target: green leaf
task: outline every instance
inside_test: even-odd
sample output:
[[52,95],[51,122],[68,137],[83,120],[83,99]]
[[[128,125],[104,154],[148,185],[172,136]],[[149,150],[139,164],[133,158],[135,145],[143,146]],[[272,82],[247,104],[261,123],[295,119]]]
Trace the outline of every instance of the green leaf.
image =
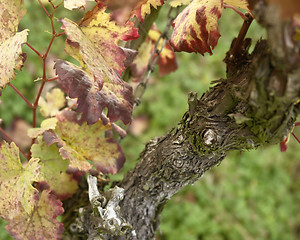
[[38,137],[38,143],[33,145],[31,149],[32,157],[39,158],[41,167],[40,170],[40,174],[38,180],[40,185],[42,189],[49,188],[60,200],[64,200],[72,196],[76,192],[78,188],[78,184],[76,180],[71,175],[66,173],[67,168],[68,170],[69,160],[63,160],[59,153],[59,149],[55,144],[48,146],[42,141],[42,137]]
[[58,121],[55,130],[46,131],[43,135],[45,141],[48,146],[54,143],[60,148],[59,151],[63,159],[69,159],[70,163],[69,167],[75,169],[87,172],[93,166],[88,160],[92,161],[96,168],[103,173],[111,173],[113,174],[119,171],[123,165],[125,160],[124,155],[119,144],[111,138],[105,136],[105,132],[112,129],[109,124],[105,125],[100,121],[92,125],[87,125],[87,123],[79,121],[75,112],[65,110],[61,114],[57,116]]
[[10,220],[17,216],[22,212],[29,214],[32,212],[38,193],[37,189],[32,186],[32,183],[38,180],[38,177],[40,172],[39,159],[33,157],[24,168],[22,165],[19,156],[19,151],[17,147],[12,141],[11,145],[6,142],[2,142],[0,149],[0,160],[1,164],[0,173],[0,214],[2,218],[6,220]]
[[62,207],[62,202],[58,201],[55,196],[48,191],[43,191],[40,197],[38,197],[38,202],[31,213],[29,215],[25,212],[13,218],[6,227],[7,231],[16,239],[21,240],[26,240],[57,239],[61,239],[61,235],[64,231],[63,224],[59,222],[56,218],[64,212],[64,210]]
[[56,124],[57,122],[57,120],[54,116],[53,118],[49,118],[42,121],[41,126],[40,128],[32,128],[28,130],[28,136],[33,139],[38,137],[38,136],[42,134],[46,131],[51,129],[55,129]]

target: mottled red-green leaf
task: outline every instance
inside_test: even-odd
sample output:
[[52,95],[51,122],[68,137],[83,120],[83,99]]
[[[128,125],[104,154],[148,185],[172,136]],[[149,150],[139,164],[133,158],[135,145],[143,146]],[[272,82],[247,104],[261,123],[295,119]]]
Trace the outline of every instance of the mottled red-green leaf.
[[207,52],[212,55],[212,50],[216,45],[220,36],[218,28],[218,21],[221,15],[223,7],[223,1],[219,0],[193,0],[190,5],[185,8],[177,17],[174,21],[172,25],[174,29],[171,38],[170,42],[175,51],[179,51],[194,52],[199,53],[203,55],[206,51]]
[[59,222],[56,218],[64,212],[64,210],[62,207],[62,202],[58,201],[55,195],[49,193],[51,192],[47,190],[41,193],[41,197],[37,196],[38,201],[33,210],[30,214],[24,213],[20,215],[13,218],[6,227],[7,231],[17,240],[50,240],[61,239],[61,236],[64,230],[63,224]]
[[0,216],[4,219],[8,221],[14,218],[20,214],[24,212],[28,214],[32,212],[38,192],[32,185],[33,182],[37,181],[40,172],[39,168],[41,167],[38,165],[39,159],[35,158],[30,159],[26,167],[22,166],[19,156],[19,151],[17,147],[12,141],[11,145],[6,142],[2,142],[0,148],[0,160],[1,164],[0,173]]
[[112,129],[109,124],[105,125],[100,121],[92,125],[87,125],[87,122],[77,121],[77,116],[75,112],[65,110],[59,115],[57,115],[58,121],[55,130],[46,131],[44,134],[44,139],[48,146],[54,143],[60,148],[59,151],[63,159],[69,159],[70,163],[69,167],[83,171],[87,171],[92,168],[92,164],[88,162],[88,160],[92,161],[96,168],[103,173],[111,173],[113,174],[119,171],[123,165],[125,160],[124,155],[118,143],[110,137],[105,137],[105,132],[109,131]]
[[119,84],[110,83],[102,85],[101,84],[96,77],[73,64],[59,59],[55,64],[56,72],[59,76],[58,83],[62,89],[72,98],[78,98],[78,104],[77,111],[81,112],[89,125],[97,122],[101,116],[103,109],[107,106],[107,116],[112,123],[120,119],[127,125],[131,120],[131,116],[133,104],[132,89],[130,85],[124,82],[123,85]]
[[66,100],[63,92],[58,88],[54,88],[49,92],[47,92],[45,100],[42,96],[39,100],[38,104],[41,108],[40,110],[41,114],[45,117],[52,117],[59,113],[59,110],[65,106],[66,102]]
[[82,21],[79,25],[67,19],[61,20],[67,36],[66,47],[66,51],[73,57],[79,61],[81,68],[67,62],[59,60],[55,65],[56,71],[59,77],[58,82],[62,89],[68,93],[71,98],[78,98],[78,111],[83,113],[83,117],[90,124],[97,122],[100,117],[102,112],[106,106],[108,110],[107,115],[111,122],[121,119],[127,125],[131,120],[131,116],[133,103],[132,90],[130,86],[121,79],[120,75],[124,69],[124,64],[127,58],[126,51],[116,45],[119,40],[128,40],[138,36],[132,22],[121,26],[110,20],[110,14],[106,13],[104,8],[97,8],[98,4],[92,11],[88,12]]
[[70,197],[75,193],[78,188],[78,184],[76,180],[72,178],[72,175],[65,173],[69,165],[69,160],[63,160],[59,152],[59,148],[55,144],[47,146],[40,136],[38,139],[38,143],[33,145],[31,148],[32,157],[39,158],[41,167],[40,170],[40,175],[38,179],[40,187],[43,189],[48,188],[61,200],[64,200]]
[[23,65],[24,59],[21,47],[23,43],[27,41],[28,30],[23,30],[22,32],[16,33],[18,26],[19,22],[26,12],[23,0],[0,0],[0,58],[0,89],[5,87],[5,86],[10,80],[15,78],[15,74],[14,70],[20,70]]
[[33,139],[36,138],[41,135],[46,131],[51,129],[55,129],[56,124],[57,122],[57,120],[54,116],[53,118],[49,118],[42,121],[41,126],[40,128],[32,128],[28,130],[28,136]]
[[148,63],[151,57],[152,51],[153,53],[154,46],[152,42],[152,41],[146,39],[141,45],[139,49],[138,50],[138,54],[134,60],[131,65],[132,78],[134,78],[132,80],[137,82],[141,81],[142,78],[146,71],[147,71]]

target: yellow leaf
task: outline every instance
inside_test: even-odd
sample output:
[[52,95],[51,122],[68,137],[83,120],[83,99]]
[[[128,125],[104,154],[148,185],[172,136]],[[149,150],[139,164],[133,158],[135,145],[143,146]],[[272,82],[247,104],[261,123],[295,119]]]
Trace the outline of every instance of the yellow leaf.
[[38,104],[41,108],[40,111],[43,116],[46,117],[52,117],[59,113],[59,110],[65,106],[66,102],[66,100],[64,94],[59,88],[54,88],[56,89],[51,90],[51,92],[47,92],[46,97],[46,99],[42,98],[41,97]]

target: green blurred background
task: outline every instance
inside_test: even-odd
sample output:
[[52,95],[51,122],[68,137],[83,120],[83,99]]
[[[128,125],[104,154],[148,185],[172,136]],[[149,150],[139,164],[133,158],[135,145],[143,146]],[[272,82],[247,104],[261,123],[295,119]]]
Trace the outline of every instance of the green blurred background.
[[[209,171],[198,181],[192,186],[187,186],[170,200],[163,211],[161,219],[161,230],[156,239],[165,240],[257,240],[263,239],[280,240],[300,239],[300,191],[298,172],[300,165],[299,145],[295,139],[291,138],[287,152],[281,153],[278,145],[266,147],[255,151],[245,152],[233,152],[218,166]],[[140,106],[135,110],[135,129],[121,142],[127,159],[125,166],[119,174],[112,176],[113,180],[120,180],[126,171],[134,166],[146,142],[156,136],[161,136],[169,129],[175,126],[187,109],[187,96],[190,91],[197,91],[199,96],[210,87],[210,81],[225,77],[225,65],[222,61],[230,45],[231,40],[237,35],[243,20],[231,10],[225,10],[220,21],[220,31],[222,36],[212,56],[203,56],[194,54],[178,53],[177,57],[179,68],[176,72],[164,77],[158,77],[155,72]],[[22,21],[21,27],[31,29],[28,42],[38,49],[45,49],[51,36],[43,30],[50,30],[48,20],[39,6],[32,0],[27,1],[28,13]],[[10,88],[6,88],[1,95],[0,116],[3,120],[4,126],[8,126],[16,117],[22,118],[31,123],[31,113],[26,106]],[[25,70],[17,74],[17,79],[13,82],[29,99],[35,91],[33,80],[41,76],[40,60],[30,51],[24,48],[28,54]],[[254,22],[248,34],[254,42],[265,35],[264,31]],[[52,50],[53,58],[64,58],[68,57],[60,50],[64,39],[57,39]],[[161,11],[157,24],[158,28],[162,31],[166,22],[168,7],[164,6]],[[61,9],[57,13],[57,17],[68,17],[72,19],[78,19],[81,14],[75,16],[71,11]],[[5,223],[3,220],[0,224],[0,240],[11,239],[4,229]],[[295,134],[300,135],[300,129],[295,129]]]

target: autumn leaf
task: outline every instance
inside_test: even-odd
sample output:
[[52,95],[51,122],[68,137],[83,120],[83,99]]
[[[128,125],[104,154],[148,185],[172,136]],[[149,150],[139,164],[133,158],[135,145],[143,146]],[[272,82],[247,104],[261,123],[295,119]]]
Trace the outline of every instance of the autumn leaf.
[[[164,47],[159,56],[158,62],[159,70],[159,76],[163,76],[167,75],[172,72],[177,70],[178,67],[175,54],[172,48],[169,43],[169,41],[167,41]],[[161,32],[154,26],[149,30],[148,35],[151,40],[155,45],[159,39]],[[157,46],[159,50],[160,49],[161,49],[163,45],[163,39],[160,39],[160,40]]]
[[75,193],[78,188],[78,184],[76,180],[70,174],[66,173],[69,165],[69,160],[63,160],[59,152],[59,148],[55,144],[48,146],[45,143],[42,139],[42,136],[37,139],[38,143],[34,144],[31,148],[32,157],[40,159],[40,174],[38,179],[39,183],[39,187],[42,189],[48,189],[57,196],[60,200],[64,200],[70,197]]
[[41,126],[40,128],[32,128],[28,130],[28,136],[33,139],[38,137],[38,136],[42,134],[46,131],[51,129],[55,129],[57,121],[57,120],[54,116],[53,118],[49,118],[42,121]]
[[15,78],[15,74],[14,70],[21,70],[22,65],[23,67],[24,58],[21,47],[23,43],[27,41],[28,30],[23,30],[22,32],[16,33],[19,23],[21,19],[26,13],[23,0],[0,0],[0,58],[0,74],[1,72],[0,81],[0,89],[5,87],[10,80]]
[[13,218],[6,227],[6,230],[11,234],[13,238],[19,240],[23,240],[56,239],[61,239],[63,231],[64,231],[63,224],[59,222],[56,218],[64,212],[64,210],[62,207],[62,202],[58,201],[55,196],[48,191],[43,191],[40,196],[41,197],[37,196],[37,203],[30,215],[25,212],[22,214]]
[[110,121],[114,122],[120,119],[126,124],[130,123],[133,104],[132,89],[128,84],[121,79],[120,75],[125,68],[124,63],[127,59],[127,51],[119,47],[117,44],[119,40],[128,40],[137,37],[137,29],[134,28],[133,23],[128,23],[122,26],[118,25],[110,20],[110,15],[105,12],[105,8],[99,9],[96,6],[93,10],[87,13],[83,20],[79,25],[67,19],[61,20],[63,24],[62,29],[64,29],[67,36],[66,47],[66,51],[80,63],[81,68],[66,61],[58,60],[55,65],[56,72],[59,76],[58,83],[63,90],[68,93],[71,98],[78,98],[78,106],[77,111],[82,112],[85,120],[90,124],[96,123],[101,116],[104,107],[108,109],[107,115]]
[[[147,70],[150,59],[155,47],[156,43],[157,43],[157,49],[161,49],[163,45],[163,39],[160,40],[158,44],[159,37],[161,33],[154,24],[149,31],[147,37],[138,50],[138,54],[132,63],[131,66],[133,81],[140,81],[143,76]],[[163,49],[160,53],[157,63],[159,67],[159,76],[164,76],[177,69],[177,63],[175,54],[170,45],[168,41],[167,41]]]
[[169,3],[170,6],[174,8],[181,6],[190,4],[192,0],[171,0]]
[[151,7],[153,7],[155,9],[163,5],[166,0],[145,0],[140,2],[144,2],[140,5],[142,6],[137,7],[135,13],[135,14],[140,21],[143,21],[146,15],[150,14],[151,12]]
[[87,1],[93,1],[91,0],[64,0],[64,7],[67,9],[71,10],[83,7],[85,6]]
[[136,16],[142,23],[144,20],[145,16],[151,13],[151,6],[155,9],[163,5],[166,0],[122,0],[124,1],[116,0],[100,0],[99,2],[110,9],[114,11],[122,9],[120,10],[122,11],[118,11],[118,14],[124,15],[123,14],[127,15],[127,20],[131,17]]
[[206,51],[207,52],[212,55],[212,50],[216,45],[220,36],[218,28],[218,21],[221,15],[223,7],[223,4],[221,0],[193,0],[177,17],[174,21],[172,25],[174,29],[172,34],[170,43],[173,47],[175,51],[179,51],[194,52],[199,53],[203,55]]
[[2,218],[8,221],[13,219],[21,213],[30,214],[33,210],[36,199],[38,195],[38,191],[32,185],[33,182],[37,181],[40,171],[39,169],[40,167],[38,163],[40,159],[34,158],[30,159],[26,167],[22,166],[19,156],[19,151],[17,147],[13,142],[9,144],[3,141],[0,147],[0,159],[1,163],[0,176],[0,214]]
[[235,7],[239,8],[244,9],[250,12],[249,4],[247,0],[224,0],[224,4],[227,4],[232,6]]
[[75,169],[87,172],[93,166],[88,160],[92,161],[96,168],[98,170],[104,173],[111,173],[113,174],[119,171],[123,165],[125,160],[124,155],[118,143],[109,137],[105,137],[105,132],[112,129],[109,124],[105,125],[100,121],[92,125],[86,125],[88,123],[77,120],[77,116],[75,112],[65,110],[59,115],[57,115],[58,121],[55,130],[46,131],[43,135],[43,138],[48,146],[54,143],[60,148],[59,151],[63,159],[69,159],[70,163],[69,167]]
[[134,60],[131,65],[132,79],[133,77],[132,81],[138,82],[140,81],[147,70],[149,60],[150,60],[154,47],[152,42],[146,39],[141,45],[138,50],[138,54]]
[[58,88],[54,88],[49,92],[47,92],[46,97],[46,99],[45,99],[41,97],[39,100],[38,104],[41,108],[40,111],[43,117],[52,117],[59,113],[59,110],[65,106],[66,102],[66,100],[63,92]]

